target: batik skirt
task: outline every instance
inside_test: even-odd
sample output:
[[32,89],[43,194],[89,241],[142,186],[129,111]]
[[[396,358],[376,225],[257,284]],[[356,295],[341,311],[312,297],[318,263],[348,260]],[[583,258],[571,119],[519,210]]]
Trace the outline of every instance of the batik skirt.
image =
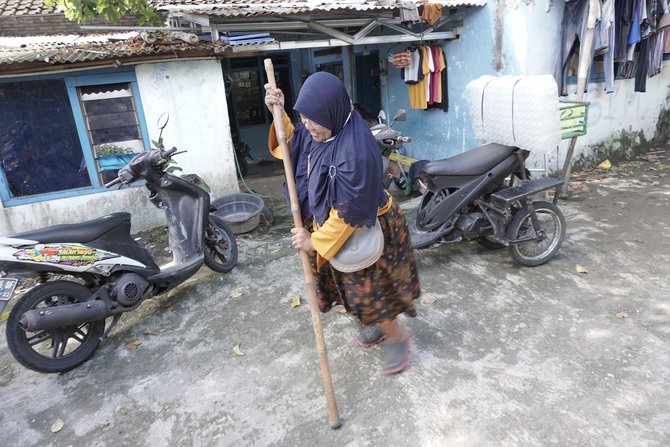
[[384,236],[384,250],[379,260],[369,267],[355,272],[347,273],[337,271],[328,263],[321,266],[320,270],[316,272],[316,255],[311,255],[310,259],[317,286],[317,298],[321,312],[328,312],[334,305],[342,304],[348,312],[358,317],[363,324],[372,324],[386,320],[391,320],[403,312],[412,317],[416,316],[413,301],[420,296],[420,287],[415,258],[407,223],[395,200],[390,209],[384,214],[378,217]]

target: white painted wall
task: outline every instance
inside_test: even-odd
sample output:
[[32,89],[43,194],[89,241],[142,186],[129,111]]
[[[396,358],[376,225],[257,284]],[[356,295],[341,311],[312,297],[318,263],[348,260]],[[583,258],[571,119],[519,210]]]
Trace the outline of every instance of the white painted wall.
[[171,118],[163,133],[163,139],[166,147],[176,146],[179,150],[187,150],[187,153],[175,156],[175,160],[185,173],[198,173],[211,187],[213,197],[239,190],[236,176],[233,147],[231,139],[222,69],[219,60],[204,60],[200,61],[181,61],[150,64],[137,67],[136,75],[149,132],[152,140],[158,139],[158,130],[155,125],[160,115],[166,111]]
[[[239,191],[236,175],[224,87],[220,63],[216,60],[197,61],[183,61],[149,64],[136,67],[136,74],[150,138],[156,141],[159,132],[155,124],[161,112],[169,112],[170,120],[163,134],[166,147],[175,146],[188,152],[174,157],[185,173],[197,173],[212,187],[212,198]],[[147,199],[148,193],[144,187],[108,191],[69,198],[0,209],[0,236],[61,223],[75,223],[99,217],[112,212],[125,211],[132,213],[132,231],[136,232],[165,224],[164,212],[155,208]]]

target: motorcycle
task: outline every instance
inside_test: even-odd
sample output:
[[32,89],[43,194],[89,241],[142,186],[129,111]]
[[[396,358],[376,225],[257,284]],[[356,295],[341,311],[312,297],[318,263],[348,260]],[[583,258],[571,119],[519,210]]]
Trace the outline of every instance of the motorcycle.
[[[158,147],[139,153],[105,187],[129,185],[143,179],[152,204],[165,211],[169,233],[169,243],[173,256],[173,261],[159,268],[148,251],[130,236],[131,214],[126,212],[116,212],[97,219],[81,223],[56,225],[0,238],[0,270],[10,274],[0,278],[0,313],[4,310],[19,280],[37,278],[36,284],[20,297],[10,312],[6,325],[6,337],[9,350],[16,360],[27,368],[44,373],[64,372],[75,368],[91,357],[101,341],[105,339],[123,314],[134,310],[145,300],[168,292],[195,274],[204,264],[216,272],[224,273],[233,269],[237,262],[237,246],[234,233],[221,218],[213,214],[209,193],[199,185],[203,181],[191,173],[189,181],[168,171],[173,156],[179,153],[176,148],[164,149],[160,137]],[[169,118],[164,113],[158,121],[161,134]]]
[[[513,259],[522,265],[531,266],[541,265],[556,255],[565,237],[566,226],[564,216],[556,204],[562,180],[551,178],[529,179],[531,173],[524,167],[529,151],[505,145],[490,143],[446,159],[431,161],[424,165],[421,176],[427,187],[417,210],[416,220],[411,226],[411,238],[415,249],[464,241],[475,241],[489,249],[508,248]],[[556,191],[553,202],[539,200],[534,202],[530,196],[552,189]]]
[[403,135],[400,131],[393,129],[392,125],[396,122],[406,121],[406,110],[400,109],[394,116],[389,124],[385,124],[386,116],[384,110],[380,111],[377,118],[379,123],[374,124],[370,129],[378,144],[383,157],[384,177],[384,185],[387,189],[393,181],[399,189],[404,190],[408,196],[413,191],[418,191],[422,193],[425,191],[424,186],[419,178],[413,180],[407,171],[417,160],[405,155],[403,145],[412,143],[412,138]]

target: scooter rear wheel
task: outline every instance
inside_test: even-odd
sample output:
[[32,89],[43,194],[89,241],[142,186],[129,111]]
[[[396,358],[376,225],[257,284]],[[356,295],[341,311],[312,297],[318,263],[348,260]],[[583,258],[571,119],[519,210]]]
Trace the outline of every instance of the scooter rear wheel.
[[231,270],[236,266],[238,257],[238,251],[235,234],[223,219],[211,213],[208,217],[208,223],[205,236],[204,262],[211,270],[221,273],[225,273]]
[[515,213],[508,227],[506,235],[509,241],[528,240],[514,244],[509,247],[512,258],[521,265],[532,266],[540,265],[551,259],[558,251],[565,237],[565,220],[559,208],[552,203],[544,201],[536,201],[532,203],[539,223],[541,234],[537,234],[533,226],[531,206],[523,207]]
[[25,367],[38,372],[48,373],[65,372],[78,366],[91,357],[98,346],[105,327],[105,319],[49,330],[27,332],[19,326],[19,321],[25,312],[32,309],[46,309],[56,306],[86,301],[92,294],[91,290],[77,283],[69,281],[54,281],[38,285],[21,297],[10,313],[6,328],[6,335],[8,347],[15,359]]

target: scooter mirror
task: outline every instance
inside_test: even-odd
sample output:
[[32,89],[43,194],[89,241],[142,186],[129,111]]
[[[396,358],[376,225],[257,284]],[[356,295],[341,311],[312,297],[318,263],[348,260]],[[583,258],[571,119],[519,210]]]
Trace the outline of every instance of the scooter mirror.
[[399,109],[393,118],[393,121],[401,121],[401,122],[406,120],[406,110],[404,109]]
[[166,126],[169,120],[169,115],[166,111],[159,116],[159,117],[157,121],[157,127],[161,130],[163,130]]
[[378,115],[378,120],[381,125],[386,119],[386,115],[384,111],[385,110],[380,110],[379,114]]

